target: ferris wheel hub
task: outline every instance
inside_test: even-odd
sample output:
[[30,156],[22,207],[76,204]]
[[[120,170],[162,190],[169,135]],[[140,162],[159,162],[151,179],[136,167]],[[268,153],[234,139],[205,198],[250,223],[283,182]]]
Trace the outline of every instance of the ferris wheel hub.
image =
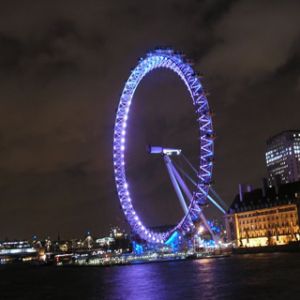
[[172,155],[180,155],[182,150],[180,149],[170,148],[166,148],[159,146],[153,146],[149,145],[148,150],[149,153],[152,154],[158,154],[171,156]]

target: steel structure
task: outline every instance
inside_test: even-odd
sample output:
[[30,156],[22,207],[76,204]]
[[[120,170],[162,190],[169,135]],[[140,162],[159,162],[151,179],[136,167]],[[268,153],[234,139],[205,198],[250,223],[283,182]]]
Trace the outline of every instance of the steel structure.
[[[158,49],[148,53],[144,58],[141,58],[138,64],[132,71],[124,87],[120,100],[115,121],[113,147],[113,160],[116,186],[122,209],[133,231],[143,239],[150,243],[167,243],[168,239],[176,233],[183,235],[193,230],[197,221],[201,220],[202,211],[201,206],[206,200],[211,182],[213,162],[213,130],[210,110],[206,96],[198,76],[195,72],[192,67],[181,54],[175,52],[171,49]],[[164,232],[155,232],[145,227],[133,207],[130,192],[130,188],[126,176],[125,164],[126,144],[126,132],[130,106],[136,89],[143,78],[150,72],[159,68],[164,68],[173,71],[181,78],[189,92],[195,111],[199,128],[200,149],[199,162],[199,167],[197,173],[197,187],[193,193],[188,207],[188,211],[180,222],[171,230]]]

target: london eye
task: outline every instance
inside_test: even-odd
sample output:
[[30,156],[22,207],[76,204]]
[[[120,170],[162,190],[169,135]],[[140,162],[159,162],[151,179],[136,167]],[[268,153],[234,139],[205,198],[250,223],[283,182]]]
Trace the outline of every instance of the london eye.
[[[224,213],[224,209],[208,194],[211,187],[214,150],[214,136],[211,113],[206,95],[199,77],[182,54],[177,53],[171,49],[157,49],[148,53],[145,57],[140,59],[137,65],[132,71],[123,89],[120,99],[115,120],[113,144],[113,161],[116,187],[121,206],[127,220],[133,231],[142,239],[153,244],[167,244],[175,236],[183,236],[194,231],[197,225],[201,223],[207,230],[215,241],[214,234],[203,212],[203,205],[208,199]],[[172,228],[164,232],[158,232],[144,225],[133,205],[130,190],[130,186],[126,174],[126,141],[127,125],[129,118],[130,107],[134,97],[135,92],[141,81],[147,74],[159,68],[163,68],[174,72],[184,83],[189,93],[194,109],[198,128],[199,142],[199,158],[197,168],[191,166],[195,172],[196,180],[186,177],[191,180],[195,188],[191,191],[183,178],[182,173],[176,166],[172,157],[183,155],[181,149],[168,148],[161,146],[150,146],[148,151],[152,154],[157,154],[162,155],[172,183],[184,213],[184,217]]]

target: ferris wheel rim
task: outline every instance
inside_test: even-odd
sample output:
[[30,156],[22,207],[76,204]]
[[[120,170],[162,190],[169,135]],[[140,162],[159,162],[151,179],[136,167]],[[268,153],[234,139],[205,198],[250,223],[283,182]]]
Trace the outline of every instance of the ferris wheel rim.
[[[175,52],[171,49],[157,49],[148,53],[145,58],[141,58],[137,65],[132,71],[123,89],[116,115],[114,131],[113,152],[113,158],[115,181],[118,194],[122,209],[129,224],[134,232],[138,234],[141,238],[151,243],[165,243],[172,234],[176,231],[183,235],[189,232],[195,227],[195,223],[199,220],[199,215],[201,211],[200,203],[206,198],[211,180],[212,175],[213,157],[213,133],[211,116],[207,99],[198,75],[194,71],[191,65],[186,61],[182,55]],[[150,72],[159,68],[164,68],[173,71],[181,78],[189,92],[195,109],[199,126],[200,144],[200,153],[198,179],[198,187],[189,206],[188,212],[175,227],[170,230],[163,232],[156,232],[147,228],[141,221],[132,204],[126,175],[125,162],[126,138],[128,115],[135,91],[144,77]]]

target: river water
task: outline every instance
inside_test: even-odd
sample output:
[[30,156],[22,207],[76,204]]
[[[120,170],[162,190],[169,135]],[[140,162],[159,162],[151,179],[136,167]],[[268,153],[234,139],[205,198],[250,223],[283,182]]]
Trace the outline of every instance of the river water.
[[237,255],[225,258],[145,264],[141,265],[106,267],[66,267],[15,265],[8,265],[0,266],[0,299],[112,299],[155,300],[198,299],[202,300],[223,299],[229,300],[242,299],[285,299],[300,299],[300,254],[276,254],[263,254]]

